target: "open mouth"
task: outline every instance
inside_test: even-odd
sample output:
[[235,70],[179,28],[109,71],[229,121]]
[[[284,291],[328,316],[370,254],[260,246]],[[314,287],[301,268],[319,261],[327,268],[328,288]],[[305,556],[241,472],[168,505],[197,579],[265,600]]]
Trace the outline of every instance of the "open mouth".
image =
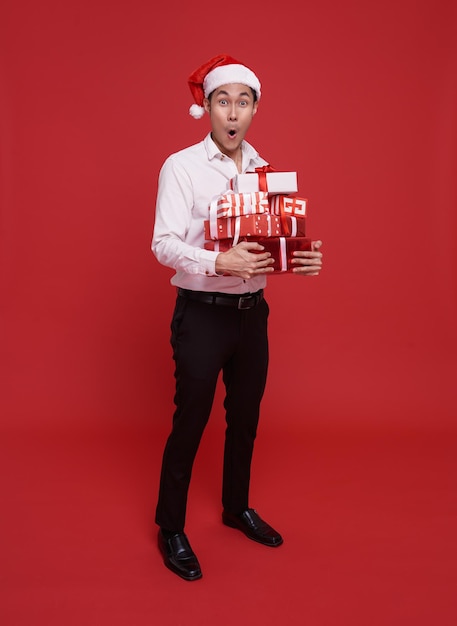
[[235,137],[237,133],[236,132],[234,129],[232,129],[228,131],[228,135],[231,137]]

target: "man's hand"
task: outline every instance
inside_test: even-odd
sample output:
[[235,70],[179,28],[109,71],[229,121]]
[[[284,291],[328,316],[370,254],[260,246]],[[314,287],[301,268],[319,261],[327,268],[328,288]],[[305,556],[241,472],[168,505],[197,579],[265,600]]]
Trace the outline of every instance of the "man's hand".
[[319,240],[312,242],[312,251],[296,251],[293,253],[294,257],[291,262],[294,266],[293,273],[309,276],[317,276],[322,268],[322,253],[318,251],[322,245],[322,241]]
[[244,279],[248,279],[260,274],[273,272],[273,268],[269,266],[274,262],[269,252],[261,252],[265,248],[256,242],[241,242],[227,251],[219,254],[216,259],[216,265],[215,269],[218,274],[228,274],[240,277]]

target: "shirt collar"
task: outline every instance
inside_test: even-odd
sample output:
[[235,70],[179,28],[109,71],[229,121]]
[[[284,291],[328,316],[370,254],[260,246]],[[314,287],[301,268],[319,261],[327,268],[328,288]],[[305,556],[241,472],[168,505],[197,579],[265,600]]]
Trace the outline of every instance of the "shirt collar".
[[[243,159],[243,163],[248,163],[254,160],[261,160],[263,165],[267,162],[260,158],[258,153],[252,145],[245,141],[243,141],[242,144]],[[214,142],[211,137],[211,133],[208,133],[203,142],[205,146],[209,160],[221,155],[222,153]]]

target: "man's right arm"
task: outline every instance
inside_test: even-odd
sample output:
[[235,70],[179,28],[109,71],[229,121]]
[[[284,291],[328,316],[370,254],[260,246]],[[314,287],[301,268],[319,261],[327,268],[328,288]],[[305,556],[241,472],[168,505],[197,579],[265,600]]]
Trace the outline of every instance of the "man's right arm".
[[216,252],[203,249],[200,245],[185,242],[192,222],[192,212],[194,200],[192,184],[186,171],[180,164],[169,158],[164,164],[160,172],[156,205],[154,229],[152,241],[152,250],[159,262],[166,266],[192,274],[215,275]]
[[262,252],[265,248],[256,242],[241,242],[227,251],[219,254],[216,260],[215,268],[218,274],[228,274],[240,277],[244,279],[249,279],[260,274],[273,272],[273,268],[269,266],[274,262],[269,252]]

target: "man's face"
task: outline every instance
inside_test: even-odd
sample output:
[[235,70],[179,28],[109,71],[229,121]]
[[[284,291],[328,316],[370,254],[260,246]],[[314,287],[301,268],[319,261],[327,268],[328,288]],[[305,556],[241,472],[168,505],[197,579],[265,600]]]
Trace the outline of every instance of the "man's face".
[[233,159],[237,153],[251,123],[253,117],[257,110],[257,102],[254,102],[254,97],[251,88],[241,84],[227,84],[216,89],[211,96],[211,100],[205,99],[204,106],[210,117],[212,128],[212,137],[220,151]]

